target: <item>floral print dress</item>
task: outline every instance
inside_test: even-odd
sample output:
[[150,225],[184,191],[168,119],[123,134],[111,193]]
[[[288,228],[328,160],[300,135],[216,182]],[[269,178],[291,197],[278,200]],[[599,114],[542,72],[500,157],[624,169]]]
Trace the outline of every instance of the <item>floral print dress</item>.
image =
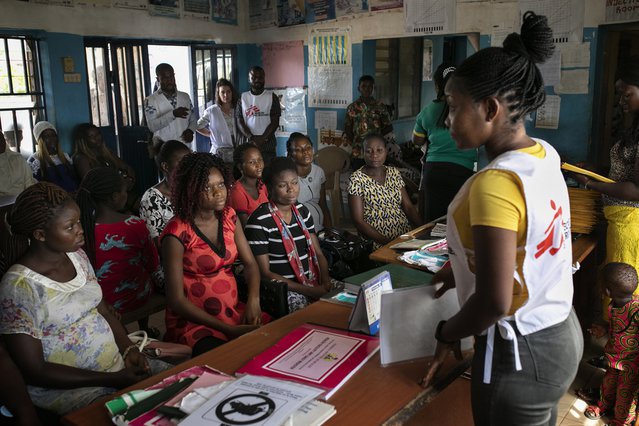
[[[86,254],[82,250],[66,254],[76,269],[76,276],[68,282],[56,282],[20,264],[12,265],[4,276],[0,285],[0,334],[25,334],[41,341],[45,361],[93,371],[114,372],[124,369],[124,364],[111,329],[105,318],[98,312],[97,307],[102,298],[101,290]],[[70,389],[49,389],[29,385],[28,390],[34,405],[62,414],[77,409],[90,403],[97,398],[112,393],[115,389],[103,387],[89,387]]]

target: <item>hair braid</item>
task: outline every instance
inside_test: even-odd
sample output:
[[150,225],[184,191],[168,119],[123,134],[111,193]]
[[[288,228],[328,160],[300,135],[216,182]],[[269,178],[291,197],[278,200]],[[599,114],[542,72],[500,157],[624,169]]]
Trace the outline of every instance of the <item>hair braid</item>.
[[174,171],[171,180],[171,200],[176,216],[186,222],[192,223],[198,210],[201,208],[202,201],[201,195],[208,183],[209,174],[211,169],[215,168],[222,174],[227,191],[233,183],[233,179],[221,158],[216,155],[195,152],[185,156]]
[[110,200],[113,193],[120,191],[124,184],[124,180],[116,170],[106,167],[100,167],[89,171],[81,183],[76,197],[81,213],[80,217],[84,232],[85,240],[85,247],[88,257],[95,268],[96,261],[95,232],[97,206]]
[[545,62],[554,53],[554,46],[552,38],[552,31],[548,25],[547,18],[529,11],[524,14],[521,34],[511,33],[504,42],[503,48],[492,47],[481,50],[464,61],[455,71],[454,78],[461,81],[463,86],[476,102],[491,96],[499,97],[507,104],[511,123],[516,123],[529,113],[540,107],[545,100],[545,95],[543,79],[536,64]]
[[[28,240],[33,237],[33,232],[39,229],[44,229],[55,215],[58,208],[72,197],[61,188],[54,184],[46,182],[39,182],[25,189],[17,198],[12,208],[7,214],[5,219],[10,228],[10,236],[3,244],[3,251],[6,267],[11,265],[28,250]],[[6,271],[1,270],[0,275]]]

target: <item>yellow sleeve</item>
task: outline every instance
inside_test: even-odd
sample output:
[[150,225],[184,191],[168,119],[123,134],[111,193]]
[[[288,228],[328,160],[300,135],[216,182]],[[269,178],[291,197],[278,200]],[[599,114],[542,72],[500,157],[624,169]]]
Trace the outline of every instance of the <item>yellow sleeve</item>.
[[480,173],[474,180],[470,189],[469,200],[470,226],[481,225],[516,231],[525,229],[526,207],[520,180],[515,173],[507,171],[493,169]]

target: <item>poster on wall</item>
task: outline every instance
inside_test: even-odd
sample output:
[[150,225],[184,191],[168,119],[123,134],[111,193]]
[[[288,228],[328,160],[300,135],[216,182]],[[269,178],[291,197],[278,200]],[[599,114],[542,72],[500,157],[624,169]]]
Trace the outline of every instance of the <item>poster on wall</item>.
[[262,65],[265,71],[266,83],[266,87],[299,87],[304,86],[304,61],[303,40],[271,43],[264,43],[262,46]]
[[329,65],[351,65],[351,53],[350,28],[326,28],[324,29],[313,29],[310,33],[308,49],[309,51],[309,67]]
[[581,42],[583,38],[584,14],[585,2],[581,0],[519,0],[520,11],[520,15],[523,19],[523,14],[527,11],[532,11],[539,15],[547,16],[549,25],[552,29],[553,33],[553,39],[555,43],[576,42]]
[[352,101],[352,67],[348,66],[316,66],[312,67],[308,67],[309,95],[309,107],[316,108],[328,108],[345,109]]
[[561,96],[551,95],[547,95],[544,104],[537,110],[536,115],[535,128],[553,129],[558,129],[559,125],[559,121],[561,100]]
[[331,19],[335,19],[335,0],[305,0],[306,14],[306,22],[310,23],[323,21]]
[[336,130],[328,129],[318,129],[318,151],[329,146],[336,146],[341,148],[350,154],[352,150],[352,147],[349,140],[346,137],[343,130],[335,129]]
[[630,21],[628,20],[634,21],[639,20],[639,7],[637,7],[637,4],[633,5],[625,1],[618,0],[616,1],[607,1],[605,11],[605,21],[607,22]]
[[148,9],[148,4],[147,0],[112,0],[113,7],[116,7],[130,9],[144,10]]
[[280,98],[281,114],[278,128],[275,134],[278,137],[289,137],[291,133],[296,132],[307,134],[307,125],[305,101],[306,91],[303,87],[298,87],[294,88],[290,87],[285,89],[276,89],[272,91]]
[[277,25],[280,27],[296,25],[305,23],[305,4],[304,0],[277,0]]
[[403,7],[403,0],[370,0],[370,11],[376,11],[385,10]]
[[277,13],[274,0],[251,0],[249,3],[249,27],[251,30],[263,28],[272,27],[276,25],[276,21]]
[[368,12],[368,0],[336,0],[336,16],[339,17],[356,14]]
[[430,34],[453,33],[455,29],[455,16],[456,2],[447,0],[414,0],[406,3],[404,7],[404,13],[405,31],[409,34]]
[[106,7],[110,8],[111,6],[111,0],[76,0],[75,5],[76,3],[76,6],[99,7]]
[[70,7],[74,7],[74,0],[31,0],[31,2],[41,4],[45,4],[59,6]]
[[187,18],[203,20],[208,21],[211,19],[211,15],[210,0],[183,0],[183,6],[182,17]]
[[180,18],[179,0],[149,0],[149,14],[153,16],[157,16],[175,18]]
[[212,0],[212,20],[216,22],[226,24],[237,25],[237,2],[234,0]]

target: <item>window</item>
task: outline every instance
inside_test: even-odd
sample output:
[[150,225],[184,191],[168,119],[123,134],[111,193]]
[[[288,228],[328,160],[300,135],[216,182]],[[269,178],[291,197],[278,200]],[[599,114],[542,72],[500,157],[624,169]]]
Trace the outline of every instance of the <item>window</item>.
[[0,37],[0,124],[10,149],[28,155],[35,152],[35,142],[31,136],[33,125],[37,122],[46,119],[45,102],[40,65],[40,52],[37,40],[25,37]]
[[107,90],[107,85],[106,72],[108,72],[108,64],[105,64],[105,48],[101,47],[85,47],[90,100],[91,118],[91,123],[98,127],[105,127],[110,125],[109,100]]
[[376,41],[375,90],[375,97],[388,105],[392,120],[416,116],[420,110],[422,62],[422,38],[402,38],[398,39],[382,39]]
[[201,116],[205,109],[215,101],[215,86],[218,79],[223,78],[233,82],[234,62],[234,51],[231,47],[215,46],[193,46],[192,50],[194,71],[194,87],[196,95],[194,102]]

